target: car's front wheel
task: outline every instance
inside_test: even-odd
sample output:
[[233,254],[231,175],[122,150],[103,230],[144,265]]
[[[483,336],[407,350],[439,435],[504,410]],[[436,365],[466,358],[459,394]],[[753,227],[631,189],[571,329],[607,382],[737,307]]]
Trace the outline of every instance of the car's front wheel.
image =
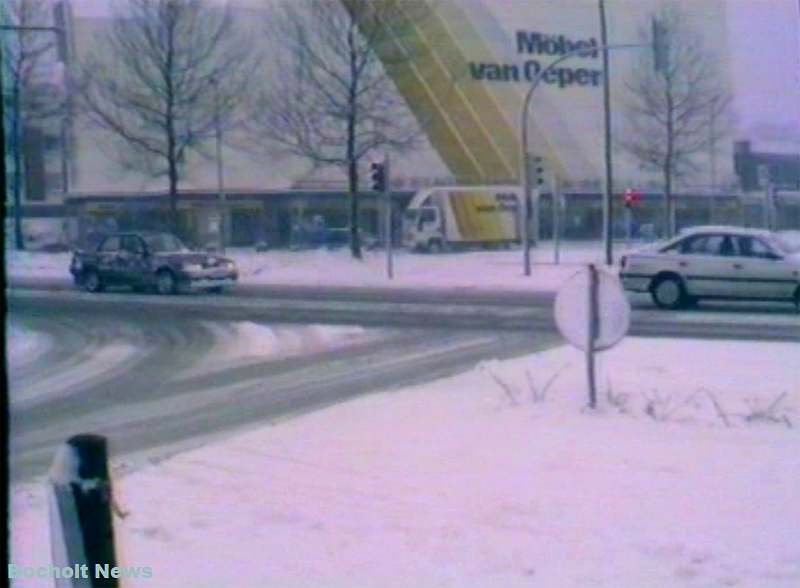
[[99,273],[95,270],[89,270],[84,273],[82,280],[83,286],[86,291],[93,293],[101,292],[103,289],[103,285]]
[[168,270],[160,270],[157,275],[156,288],[158,293],[162,295],[171,295],[176,293],[177,289],[177,285],[174,274]]
[[665,276],[656,279],[650,289],[651,295],[654,303],[660,308],[673,310],[678,309],[686,305],[687,301],[687,297],[683,283],[679,278],[672,276]]

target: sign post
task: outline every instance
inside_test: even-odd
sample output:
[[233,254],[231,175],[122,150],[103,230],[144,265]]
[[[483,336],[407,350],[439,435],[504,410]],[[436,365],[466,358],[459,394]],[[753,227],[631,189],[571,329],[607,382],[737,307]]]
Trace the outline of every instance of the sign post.
[[556,265],[560,264],[560,248],[561,226],[561,214],[562,198],[560,182],[557,175],[553,172],[551,185],[552,205],[552,226],[553,234],[554,262]]
[[610,348],[617,344],[627,333],[630,323],[630,305],[618,277],[607,272],[599,270],[591,263],[584,271],[580,271],[567,281],[557,294],[554,311],[557,326],[563,337],[573,346],[583,351],[585,355],[588,390],[588,406],[593,409],[597,407],[597,392],[595,366],[595,357],[596,353]]
[[71,437],[58,451],[50,472],[50,527],[53,564],[65,572],[55,580],[57,588],[67,588],[103,586],[112,588],[120,585],[112,570],[117,566],[115,551],[112,512],[112,489],[108,471],[106,438],[98,435],[83,434]]
[[597,270],[593,264],[588,264],[588,271],[589,284],[588,291],[588,321],[586,351],[587,375],[589,398],[589,407],[595,409],[597,405],[596,380],[595,373],[595,348],[598,331],[599,312],[598,307],[598,283]]

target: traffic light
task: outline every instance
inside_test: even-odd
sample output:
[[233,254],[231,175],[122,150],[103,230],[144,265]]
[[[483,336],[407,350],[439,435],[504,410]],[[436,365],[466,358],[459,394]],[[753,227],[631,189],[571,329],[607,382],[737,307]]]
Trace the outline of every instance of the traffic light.
[[386,188],[386,182],[385,165],[381,162],[372,162],[370,166],[370,173],[372,189],[377,192],[384,192]]
[[633,189],[629,189],[625,191],[623,199],[625,207],[631,208],[637,205],[641,202],[641,193],[638,191]]
[[669,32],[666,24],[658,19],[653,17],[652,24],[652,42],[654,65],[654,70],[659,73],[665,73],[669,66]]
[[532,159],[531,172],[532,177],[531,179],[533,189],[541,188],[545,182],[545,171],[543,158],[538,156],[533,156]]

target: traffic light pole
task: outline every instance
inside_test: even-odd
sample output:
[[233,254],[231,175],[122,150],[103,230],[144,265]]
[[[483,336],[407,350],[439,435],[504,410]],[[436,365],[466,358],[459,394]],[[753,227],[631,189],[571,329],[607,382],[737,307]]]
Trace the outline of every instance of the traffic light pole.
[[[548,74],[554,67],[566,60],[576,56],[590,54],[599,51],[605,52],[620,49],[647,48],[653,45],[637,43],[639,44],[626,44],[604,45],[590,49],[583,48],[570,51],[553,61],[541,70],[534,78],[524,98],[520,119],[521,153],[519,161],[523,195],[525,225],[522,236],[523,246],[523,255],[524,275],[529,277],[531,273],[530,264],[530,240],[528,236],[528,221],[531,191],[531,182],[528,156],[529,151],[528,121],[530,105],[534,92],[541,82],[544,76]],[[538,215],[533,214],[534,220],[538,224]],[[612,227],[612,219],[608,218],[607,222]]]
[[393,279],[393,225],[392,221],[393,211],[390,185],[391,171],[389,156],[387,155],[384,162],[384,185],[385,219],[386,258],[386,270],[388,279]]

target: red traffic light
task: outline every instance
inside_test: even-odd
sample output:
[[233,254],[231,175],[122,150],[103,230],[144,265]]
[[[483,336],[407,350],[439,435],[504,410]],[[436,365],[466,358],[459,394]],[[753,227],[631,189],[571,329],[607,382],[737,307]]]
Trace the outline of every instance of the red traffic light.
[[630,207],[639,204],[641,201],[641,193],[638,191],[633,189],[629,189],[625,191],[623,198],[625,206]]

